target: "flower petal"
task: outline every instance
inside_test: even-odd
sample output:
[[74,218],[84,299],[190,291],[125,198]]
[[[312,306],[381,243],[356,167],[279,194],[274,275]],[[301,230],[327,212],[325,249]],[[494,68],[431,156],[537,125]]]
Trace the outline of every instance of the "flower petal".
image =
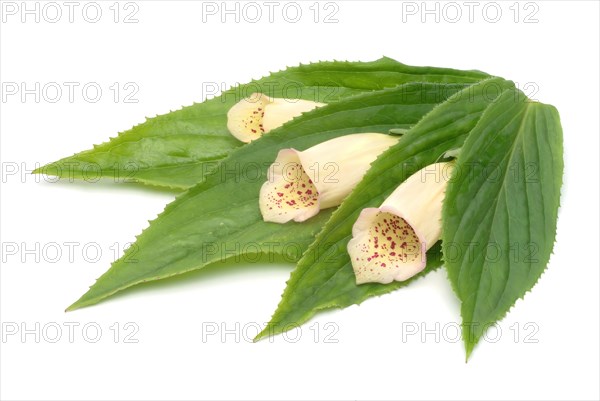
[[426,250],[424,244],[412,227],[401,217],[395,214],[375,208],[367,208],[362,211],[353,229],[353,237],[348,244],[348,250],[355,272],[357,284],[369,282],[389,283],[393,281],[403,281],[413,276],[424,269],[426,263],[425,254]]
[[228,111],[227,118],[227,127],[233,136],[241,141],[246,143],[259,138],[265,131],[263,125],[263,119],[265,111],[267,105],[271,103],[272,99],[265,95],[260,93],[253,93],[250,97],[243,99],[237,103]]
[[299,156],[299,152],[293,149],[283,149],[279,153],[275,162],[271,166],[268,172],[268,179],[262,186],[260,191],[259,206],[264,220],[269,222],[284,223],[293,220],[297,222],[303,221],[317,214],[320,209],[317,189],[302,166]]

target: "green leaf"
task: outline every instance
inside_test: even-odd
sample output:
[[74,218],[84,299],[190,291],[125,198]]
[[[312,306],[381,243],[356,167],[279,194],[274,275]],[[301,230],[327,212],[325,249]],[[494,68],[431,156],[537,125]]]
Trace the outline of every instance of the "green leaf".
[[362,209],[369,207],[378,207],[397,186],[422,167],[434,163],[449,150],[460,148],[467,136],[476,125],[483,113],[503,91],[512,93],[515,85],[499,78],[492,78],[468,87],[438,106],[424,117],[419,123],[403,135],[398,144],[392,147],[378,158],[360,183],[336,211],[304,255],[291,275],[281,301],[270,322],[255,340],[291,329],[307,321],[319,310],[336,307],[341,308],[359,303],[370,297],[387,293],[401,287],[441,265],[439,242],[427,254],[427,267],[422,273],[404,282],[394,282],[386,285],[375,283],[356,285],[354,274],[346,248],[352,232],[352,227]]
[[217,163],[243,144],[231,135],[226,127],[226,114],[233,104],[254,92],[261,92],[273,97],[299,98],[327,103],[332,103],[363,92],[392,87],[410,82],[461,83],[474,83],[489,76],[479,71],[463,71],[443,68],[425,67],[411,67],[385,57],[372,62],[323,62],[293,67],[231,89],[216,98],[149,119],[102,144],[37,169],[33,173],[42,173],[72,179],[84,179],[106,177],[119,181],[131,181],[182,189],[190,188],[214,169]]
[[554,244],[563,170],[562,132],[558,113],[552,106],[531,102],[521,93],[505,93],[488,109],[464,145],[458,159],[454,175],[447,189],[443,212],[443,245],[445,264],[454,289],[461,301],[461,311],[463,322],[463,338],[468,358],[480,338],[488,327],[503,317],[514,303],[534,286],[547,265]]
[[409,128],[415,124],[438,103],[465,87],[459,84],[445,85],[417,83],[356,96],[310,112],[235,151],[201,182],[169,204],[164,211],[138,238],[136,242],[69,310],[93,304],[119,291],[136,284],[184,273],[227,258],[259,253],[282,254],[292,261],[297,260],[329,217],[331,211],[326,211],[302,224],[290,223],[284,225],[263,222],[259,209],[259,189],[266,179],[267,170],[281,148],[293,148],[302,150],[329,139],[350,133],[369,132],[385,133],[394,128]]

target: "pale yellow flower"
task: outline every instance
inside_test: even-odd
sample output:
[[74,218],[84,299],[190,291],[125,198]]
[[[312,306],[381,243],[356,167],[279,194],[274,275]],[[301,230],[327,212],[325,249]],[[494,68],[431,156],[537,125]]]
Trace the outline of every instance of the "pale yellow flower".
[[292,149],[284,149],[280,151],[275,162],[269,168],[268,179],[261,188],[259,205],[264,221],[283,223],[293,220],[300,222],[316,215],[320,210],[336,206],[352,191],[367,171],[373,161],[383,152],[398,141],[400,137],[376,133],[361,133],[348,135],[329,140],[303,151]]
[[326,104],[299,99],[271,98],[261,93],[253,93],[250,97],[243,99],[237,103],[228,111],[227,118],[227,126],[232,135],[241,141],[246,143],[259,138],[265,133],[270,131],[299,116],[303,113],[325,105]]
[[358,285],[369,282],[387,283],[407,280],[422,271],[426,265],[426,253],[441,237],[441,211],[446,187],[453,167],[453,163],[436,163],[420,170],[411,176],[388,197],[379,208],[364,208],[353,227],[352,237],[347,246]]

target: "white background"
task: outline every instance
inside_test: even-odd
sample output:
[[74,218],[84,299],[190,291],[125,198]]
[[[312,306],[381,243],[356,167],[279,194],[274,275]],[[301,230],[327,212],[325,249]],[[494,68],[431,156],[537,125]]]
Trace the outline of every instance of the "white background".
[[[457,2],[463,17],[454,24],[455,11],[439,3],[440,22],[431,14],[421,21],[422,2],[415,15],[403,14],[402,2],[337,1],[336,23],[323,23],[325,9],[314,23],[313,2],[300,2],[303,13],[299,23],[287,23],[278,7],[272,24],[265,14],[259,23],[220,21],[220,14],[203,19],[201,2],[136,1],[138,23],[122,23],[126,13],[123,2],[117,24],[110,2],[99,2],[103,15],[97,24],[82,18],[83,1],[75,10],[73,24],[68,21],[68,8],[59,2],[63,19],[54,24],[36,16],[2,15],[0,81],[21,83],[78,82],[73,103],[65,92],[57,103],[14,95],[1,100],[1,157],[2,161],[1,232],[3,246],[18,244],[17,255],[3,254],[0,292],[2,325],[0,396],[9,399],[383,398],[438,399],[599,399],[598,149],[599,3],[538,1],[531,5],[498,2],[502,15],[496,24],[493,8],[484,15],[482,1],[470,21],[466,4]],[[244,82],[285,67],[318,60],[373,60],[385,54],[408,64],[477,69],[501,76],[538,90],[533,98],[556,106],[560,112],[565,136],[565,176],[555,251],[538,285],[500,322],[501,336],[497,342],[483,340],[465,365],[463,344],[453,341],[460,308],[442,269],[402,290],[346,309],[320,314],[299,332],[254,344],[245,340],[267,321],[277,304],[292,266],[242,264],[212,269],[124,292],[99,305],[69,313],[62,312],[106,270],[120,248],[143,229],[175,195],[130,184],[49,182],[20,173],[99,143],[148,117],[204,99],[203,84]],[[136,103],[124,103],[122,91],[115,104],[111,85],[137,84]],[[94,104],[83,98],[80,88],[91,81],[101,86],[104,95]],[[225,326],[234,331],[238,322],[240,338],[203,335],[203,329]],[[407,327],[434,330],[439,323],[439,340],[432,334],[407,336]],[[103,330],[98,343],[87,342],[82,329],[86,323],[93,338],[95,326]],[[33,333],[21,338],[22,328],[34,329],[40,323],[39,343]],[[126,343],[125,335],[137,326],[136,343]],[[72,260],[68,260],[68,242],[77,242]],[[537,22],[525,23],[524,18],[535,9]],[[71,343],[67,325],[78,323]],[[57,326],[62,327],[62,337],[53,344]],[[98,248],[103,252],[97,262],[90,261]],[[56,248],[62,249],[62,257],[53,264]],[[19,334],[6,335],[17,326]]]

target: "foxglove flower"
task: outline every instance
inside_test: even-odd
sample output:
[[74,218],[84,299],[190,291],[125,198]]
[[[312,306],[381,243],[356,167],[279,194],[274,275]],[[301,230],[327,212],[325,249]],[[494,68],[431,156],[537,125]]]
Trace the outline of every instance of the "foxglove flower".
[[395,281],[404,281],[422,271],[426,265],[426,251],[434,245],[441,237],[441,218],[442,204],[446,187],[453,167],[451,163],[437,163],[426,167],[411,176],[388,197],[379,208],[369,208],[363,209],[353,227],[352,237],[347,246],[357,283],[377,282],[385,284]]
[[237,103],[228,111],[227,118],[228,119],[227,126],[232,135],[241,141],[246,143],[259,138],[263,134],[282,125],[303,113],[325,105],[326,104],[299,99],[271,98],[261,93],[254,93],[249,97],[244,99]]
[[389,147],[397,143],[400,137],[376,133],[361,133],[348,135],[329,140],[303,151],[292,149],[282,149],[268,171],[268,179],[261,188],[259,205],[264,220],[269,222],[284,223],[292,220],[302,222],[315,215],[321,210],[339,205],[363,177],[374,160]]

